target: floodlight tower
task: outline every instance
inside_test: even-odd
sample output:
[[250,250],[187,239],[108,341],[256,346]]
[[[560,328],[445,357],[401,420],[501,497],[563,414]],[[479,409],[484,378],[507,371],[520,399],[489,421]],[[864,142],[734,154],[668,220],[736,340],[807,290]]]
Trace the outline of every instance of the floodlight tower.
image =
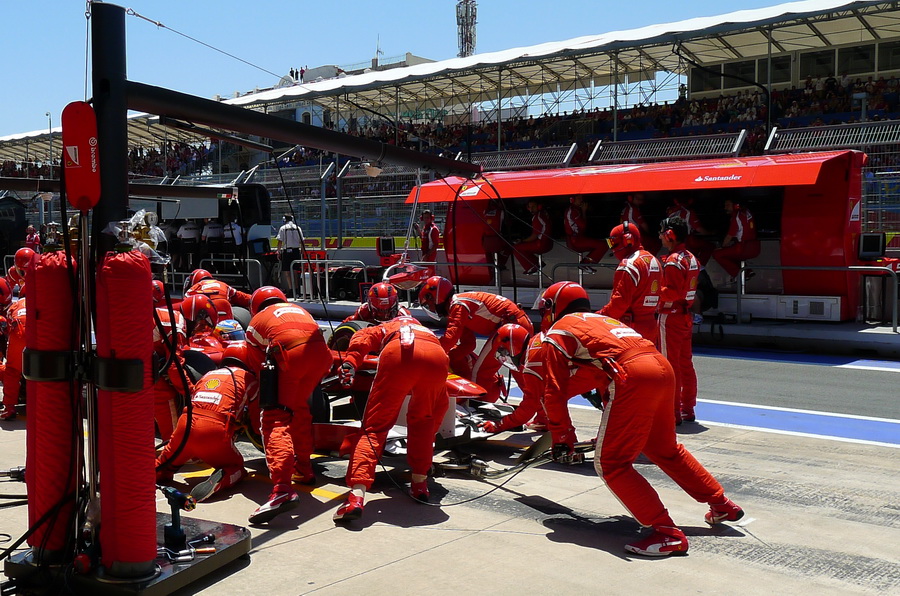
[[458,29],[458,40],[459,50],[458,57],[466,57],[474,54],[476,42],[476,17],[477,9],[475,0],[459,0],[456,6],[456,10]]

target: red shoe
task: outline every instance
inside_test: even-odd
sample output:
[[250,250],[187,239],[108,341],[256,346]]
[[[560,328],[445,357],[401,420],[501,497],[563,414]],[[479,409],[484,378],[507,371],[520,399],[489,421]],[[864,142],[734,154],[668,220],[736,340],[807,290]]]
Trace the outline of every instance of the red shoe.
[[683,410],[680,415],[683,422],[696,422],[696,417],[693,409],[689,409],[687,410]]
[[350,493],[347,498],[344,504],[337,510],[333,516],[333,521],[338,522],[345,522],[355,520],[361,518],[364,506],[364,498],[360,496]]
[[0,421],[12,421],[17,418],[17,414],[15,408],[5,408],[0,415]]
[[280,514],[296,508],[299,502],[299,496],[295,491],[291,490],[286,492],[274,492],[270,495],[269,500],[254,511],[249,518],[249,522],[255,524],[265,523],[273,519]]
[[726,498],[724,503],[720,504],[710,504],[710,511],[705,514],[705,522],[711,525],[715,525],[724,522],[732,522],[740,520],[744,514],[743,509],[730,500]]
[[430,494],[426,480],[421,482],[411,482],[409,493],[412,498],[423,503],[428,503],[429,501]]
[[309,486],[312,486],[316,484],[316,478],[314,473],[305,474],[295,471],[292,476],[291,481],[293,484],[297,484]]
[[683,532],[679,529],[674,527],[654,526],[652,534],[642,540],[629,544],[624,547],[626,551],[646,556],[657,557],[686,554],[688,549],[688,542]]

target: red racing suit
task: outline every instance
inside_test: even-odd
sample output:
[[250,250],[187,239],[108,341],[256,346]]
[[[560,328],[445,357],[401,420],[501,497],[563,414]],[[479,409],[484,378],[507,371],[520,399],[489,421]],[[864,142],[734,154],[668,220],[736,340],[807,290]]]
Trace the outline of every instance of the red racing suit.
[[251,295],[240,291],[221,281],[212,279],[205,279],[191,286],[184,294],[184,298],[194,295],[206,295],[211,299],[217,310],[220,320],[233,318],[232,306],[237,306],[249,309]]
[[656,343],[658,331],[656,314],[659,301],[659,293],[663,278],[661,264],[651,253],[643,249],[638,249],[626,258],[622,259],[614,274],[612,294],[610,300],[599,312],[629,325],[649,341]]
[[[341,324],[347,323],[351,321],[360,321],[376,325],[382,322],[375,319],[370,310],[368,303],[364,301],[357,309],[354,313],[343,320]],[[398,316],[412,316],[410,312],[406,307],[400,306],[398,310]]]
[[[522,309],[505,297],[486,292],[473,291],[454,295],[448,310],[448,322],[446,331],[440,339],[440,343],[449,356],[451,369],[457,374],[471,380],[480,385],[489,392],[484,401],[495,401],[500,393],[500,385],[496,374],[500,367],[500,363],[494,356],[492,345],[493,334],[503,325],[509,323],[519,324],[531,334],[533,330],[532,323]],[[487,336],[487,340],[478,356],[474,357],[476,345],[476,334]]]
[[761,248],[752,214],[745,208],[735,207],[732,213],[727,235],[735,241],[728,246],[724,246],[713,251],[712,256],[733,279],[739,273],[741,261],[752,259],[759,255]]
[[604,240],[590,237],[586,235],[587,221],[578,205],[569,205],[564,216],[564,224],[568,247],[578,253],[588,253],[586,259],[590,262],[599,262],[607,252],[608,248]]
[[674,369],[676,385],[675,390],[674,410],[677,422],[681,420],[683,414],[692,415],[696,404],[697,390],[697,379],[692,360],[692,335],[693,329],[691,307],[695,298],[700,268],[699,262],[694,255],[687,251],[684,244],[678,244],[672,252],[664,258],[664,280],[660,295],[659,318],[659,350],[668,360]]
[[261,418],[261,428],[267,463],[276,492],[286,492],[290,488],[292,474],[296,471],[300,475],[310,479],[313,475],[310,458],[313,450],[313,430],[309,399],[314,389],[332,368],[333,357],[317,324],[311,315],[300,306],[285,302],[271,305],[254,315],[247,329],[246,340],[249,346],[250,369],[258,373],[267,356],[275,362],[278,376],[278,406],[263,407]]
[[436,261],[438,248],[440,240],[440,229],[432,222],[424,226],[420,233],[422,260],[428,262]]
[[187,442],[177,457],[171,459],[178,446],[182,443],[187,425],[187,411],[181,414],[171,439],[157,459],[157,465],[166,464],[157,472],[163,475],[170,474],[195,457],[213,468],[221,468],[225,471],[224,478],[238,480],[243,476],[244,458],[234,445],[234,434],[240,427],[240,420],[249,402],[255,401],[258,393],[257,379],[253,373],[238,367],[229,366],[214,370],[202,376],[196,384],[192,399],[192,420]]
[[566,381],[576,372],[592,376],[598,389],[605,388],[613,379],[614,388],[603,412],[596,442],[595,469],[613,493],[642,526],[675,526],[655,490],[632,466],[635,460],[642,452],[692,497],[700,502],[720,502],[724,495],[722,486],[676,439],[673,415],[674,374],[667,360],[634,330],[613,319],[593,313],[575,313],[564,316],[553,325],[544,338],[545,387],[544,404],[554,443],[572,445],[575,441],[575,432],[567,408],[567,399],[572,390]]
[[358,368],[365,356],[371,352],[380,352],[378,366],[362,420],[362,433],[353,451],[346,478],[348,486],[362,485],[369,491],[374,480],[374,473],[390,429],[396,423],[406,396],[411,394],[407,414],[407,457],[412,474],[426,475],[432,463],[435,435],[440,427],[449,402],[446,385],[448,358],[434,334],[411,317],[400,317],[382,324],[361,330],[351,337],[345,361]]
[[537,268],[538,264],[537,255],[543,254],[549,252],[552,248],[551,227],[549,215],[545,209],[541,208],[532,215],[531,230],[531,235],[536,239],[519,243],[514,246],[515,252],[515,256],[524,271],[528,271]]
[[[193,384],[184,372],[184,360],[181,352],[185,347],[186,324],[182,313],[175,309],[175,353],[170,360],[169,348],[158,325],[154,323],[153,339],[154,351],[159,359],[159,364],[170,363],[160,374],[154,385],[154,413],[157,426],[161,439],[165,441],[169,440],[177,422],[179,411],[178,404],[183,404],[193,390]],[[171,317],[167,308],[157,308],[156,313],[167,337],[171,337],[172,333]]]
[[25,346],[26,302],[24,298],[20,298],[9,306],[7,313],[8,323],[8,338],[5,369],[3,375],[3,406],[6,411],[14,410],[18,402],[22,384],[22,362]]

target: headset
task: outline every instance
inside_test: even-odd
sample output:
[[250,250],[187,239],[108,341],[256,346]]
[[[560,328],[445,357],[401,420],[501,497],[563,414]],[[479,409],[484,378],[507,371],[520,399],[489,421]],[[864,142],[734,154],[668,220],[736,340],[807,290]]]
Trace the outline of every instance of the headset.
[[677,238],[672,228],[668,227],[669,217],[661,221],[661,227],[660,234],[665,241],[670,242],[677,242]]
[[629,223],[626,219],[623,223],[623,244],[626,246],[633,246],[634,242],[634,238],[633,234],[629,230]]

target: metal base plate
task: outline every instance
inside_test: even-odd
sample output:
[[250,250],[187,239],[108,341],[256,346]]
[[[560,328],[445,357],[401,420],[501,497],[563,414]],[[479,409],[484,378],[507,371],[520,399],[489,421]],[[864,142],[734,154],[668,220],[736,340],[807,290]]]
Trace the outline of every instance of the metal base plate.
[[[174,563],[165,557],[159,557],[154,561],[158,572],[154,571],[152,578],[131,581],[111,577],[100,569],[85,575],[73,574],[70,565],[36,568],[30,561],[30,550],[12,556],[4,562],[4,573],[15,585],[15,594],[45,594],[65,586],[79,594],[122,596],[138,595],[152,596],[169,594],[199,580],[241,557],[247,556],[251,547],[251,534],[246,528],[234,525],[182,517],[181,523],[189,542],[201,536],[212,534],[215,538],[213,543],[197,545],[200,547],[216,547],[216,553],[203,555],[197,554],[192,561]],[[163,527],[172,520],[169,514],[157,513],[157,539],[159,547],[163,546]]]

